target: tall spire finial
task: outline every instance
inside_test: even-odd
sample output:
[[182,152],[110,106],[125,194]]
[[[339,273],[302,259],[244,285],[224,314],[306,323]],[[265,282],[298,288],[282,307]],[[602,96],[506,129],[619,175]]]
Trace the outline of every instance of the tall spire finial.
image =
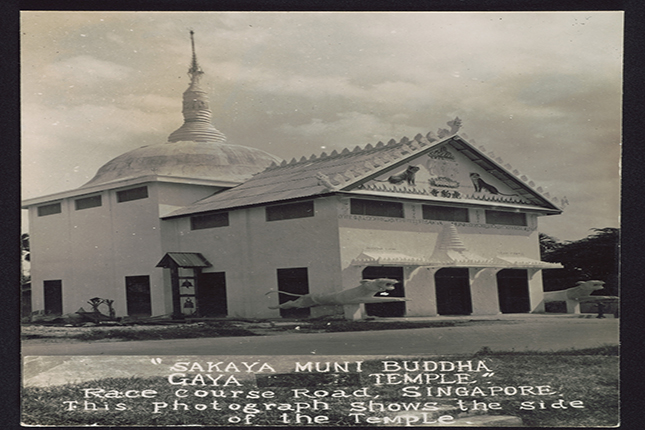
[[194,39],[194,31],[190,30],[191,43],[192,51],[192,59],[191,66],[189,70],[189,74],[194,77],[197,74],[203,74],[203,72],[199,66],[197,60]]

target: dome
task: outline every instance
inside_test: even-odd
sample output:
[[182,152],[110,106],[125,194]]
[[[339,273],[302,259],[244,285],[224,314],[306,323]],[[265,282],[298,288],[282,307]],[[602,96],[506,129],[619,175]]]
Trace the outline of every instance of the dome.
[[146,146],[128,152],[108,162],[100,168],[94,178],[82,187],[86,187],[113,182],[118,180],[138,178],[151,175],[187,179],[195,179],[220,182],[232,185],[246,181],[253,175],[263,170],[274,162],[281,163],[281,159],[261,150],[227,143],[225,135],[215,128],[211,122],[211,113],[208,93],[201,88],[200,83],[203,72],[197,62],[194,46],[193,32],[191,30],[191,40],[193,55],[189,73],[191,80],[188,88],[183,95],[182,112],[184,119],[183,125],[168,136],[168,142]]
[[282,160],[262,150],[233,144],[221,143],[186,141],[157,144],[142,147],[128,152],[111,160],[100,168],[94,178],[82,187],[98,185],[124,179],[131,179],[150,175],[167,176],[179,178],[241,183],[249,179],[253,175],[263,170],[274,162],[279,164]]

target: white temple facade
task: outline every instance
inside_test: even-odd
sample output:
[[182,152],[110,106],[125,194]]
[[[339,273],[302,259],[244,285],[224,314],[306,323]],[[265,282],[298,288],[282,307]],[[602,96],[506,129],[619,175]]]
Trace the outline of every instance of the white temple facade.
[[[258,149],[226,143],[226,137],[212,125],[208,95],[199,84],[203,73],[194,56],[189,71],[191,82],[183,97],[184,124],[170,135],[168,141],[135,149],[107,162],[88,183],[78,189],[23,201],[23,208],[29,211],[31,248],[32,310],[55,314],[74,313],[94,297],[112,300],[116,317],[184,316],[267,318],[316,316],[343,313],[349,318],[451,315],[486,315],[543,311],[541,270],[562,266],[539,261],[538,217],[562,213],[561,208],[532,184],[458,134],[460,120],[449,122],[450,130],[362,147],[352,147],[287,162]],[[274,290],[296,294],[336,292],[353,287],[361,280],[385,277],[400,281],[390,295],[408,301],[358,306],[325,306],[291,310],[269,309],[294,297],[267,293]]]

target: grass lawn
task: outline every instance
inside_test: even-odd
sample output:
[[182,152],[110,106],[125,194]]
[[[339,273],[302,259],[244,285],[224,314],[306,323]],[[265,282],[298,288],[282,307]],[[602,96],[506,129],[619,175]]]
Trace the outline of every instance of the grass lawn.
[[[257,374],[227,385],[223,382],[232,375],[226,372],[216,387],[207,377],[204,385],[192,374],[185,372],[191,385],[172,385],[167,378],[113,378],[53,387],[26,387],[22,393],[22,422],[27,425],[70,426],[160,426],[183,425],[244,426],[254,425],[275,426],[352,426],[405,425],[405,421],[396,421],[396,416],[409,408],[429,411],[424,419],[433,419],[447,415],[457,419],[482,414],[520,417],[524,425],[530,427],[589,427],[616,426],[618,422],[618,347],[607,347],[588,350],[542,353],[481,351],[474,355],[464,356],[404,358],[408,362],[471,361],[474,367],[483,362],[485,369],[467,370],[471,382],[461,385],[462,391],[445,392],[449,387],[455,391],[458,371],[408,368],[409,379],[405,384],[383,383],[385,377],[374,377],[395,372],[380,359],[363,362],[361,371],[320,373]],[[84,397],[84,389],[104,389],[100,397]],[[295,389],[309,389],[305,394],[295,395]],[[482,410],[482,403],[491,404],[493,409]],[[436,378],[440,373],[444,375],[443,386]],[[520,394],[520,386],[531,388]],[[508,389],[490,391],[492,386]],[[402,366],[404,359],[392,359]],[[404,392],[402,387],[418,387]],[[478,402],[477,410],[472,410],[474,401]],[[402,376],[390,380],[398,381]]]
[[[74,327],[67,328],[62,326],[42,326],[26,325],[23,329],[22,340],[70,340],[85,341],[112,340],[129,341],[217,337],[254,336],[259,335],[293,333],[307,333],[363,331],[439,327],[452,327],[458,325],[466,325],[472,322],[464,321],[437,321],[433,322],[381,321],[347,321],[343,319],[316,319],[308,321],[295,321],[289,323],[277,325],[266,322],[247,322],[213,321],[198,323],[174,324],[165,326],[161,325]],[[501,323],[498,321],[487,321],[484,323]]]

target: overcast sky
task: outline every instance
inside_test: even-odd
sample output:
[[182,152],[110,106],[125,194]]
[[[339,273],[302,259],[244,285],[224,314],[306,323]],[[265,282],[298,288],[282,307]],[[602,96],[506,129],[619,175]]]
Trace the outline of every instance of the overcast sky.
[[198,60],[206,74],[203,80],[210,94],[214,125],[227,136],[228,142],[258,148],[288,160],[378,142],[448,128],[445,123],[458,115],[464,122],[459,134],[498,156],[551,194],[569,201],[563,215],[540,218],[540,231],[562,240],[576,240],[591,234],[590,229],[619,226],[619,163],[621,139],[621,117],[623,16],[622,12],[444,13],[329,13],[23,12],[21,16],[22,80],[22,192],[25,199],[77,188],[90,180],[101,166],[120,154],[145,145],[166,142],[168,135],[182,124],[181,97],[189,82],[187,72],[191,58],[189,30],[194,30]]

